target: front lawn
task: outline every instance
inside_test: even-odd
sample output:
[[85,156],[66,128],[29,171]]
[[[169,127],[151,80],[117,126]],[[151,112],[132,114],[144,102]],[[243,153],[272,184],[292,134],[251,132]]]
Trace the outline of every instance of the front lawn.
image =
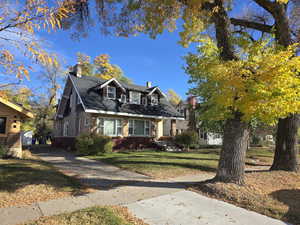
[[67,213],[59,215],[49,217],[45,217],[33,222],[26,223],[25,225],[84,225],[147,225],[141,220],[134,217],[128,212],[127,208],[121,207],[92,207],[85,209],[76,211],[71,213]]
[[[203,149],[201,150],[197,150],[190,152],[172,152],[152,151],[120,152],[106,153],[102,155],[92,156],[88,156],[88,158],[102,161],[124,169],[140,173],[156,178],[169,178],[188,174],[192,174],[202,172],[215,172],[218,162],[220,150],[218,149]],[[270,149],[260,148],[253,148],[248,151],[247,156],[247,165],[252,167],[265,166],[270,166],[273,158],[273,153]]]
[[66,176],[53,168],[52,166],[36,159],[25,160],[5,159],[0,159],[0,208],[13,206],[28,205],[38,201],[46,201],[52,199],[65,197],[78,194],[86,191],[76,179]]
[[219,199],[250,210],[294,224],[300,224],[300,174],[296,173],[280,171],[265,172],[261,172],[246,173],[245,178],[246,186],[241,186],[233,184],[215,183],[210,183],[202,182],[192,188],[195,191],[213,198]]

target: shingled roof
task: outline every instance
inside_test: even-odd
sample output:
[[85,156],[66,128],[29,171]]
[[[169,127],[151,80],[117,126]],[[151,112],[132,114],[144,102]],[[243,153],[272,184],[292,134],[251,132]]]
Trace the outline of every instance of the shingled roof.
[[[141,105],[125,103],[122,103],[118,100],[108,99],[100,95],[96,88],[107,81],[103,79],[95,77],[81,75],[83,76],[79,77],[73,75],[69,75],[70,78],[76,90],[80,96],[83,106],[86,112],[114,114],[118,115],[137,116],[143,117],[164,118],[168,118],[181,119],[183,118],[169,102],[165,97],[161,97],[159,105]],[[126,90],[130,90],[137,91],[145,93],[149,93],[156,87],[149,88],[145,86],[130,84],[119,82]]]

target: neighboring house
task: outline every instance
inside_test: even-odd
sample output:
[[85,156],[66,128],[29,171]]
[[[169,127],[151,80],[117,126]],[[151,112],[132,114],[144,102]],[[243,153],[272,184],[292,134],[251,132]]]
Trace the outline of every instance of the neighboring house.
[[222,145],[223,140],[221,135],[216,133],[208,132],[201,128],[201,123],[197,123],[196,115],[196,111],[195,110],[198,105],[196,96],[190,96],[186,101],[182,101],[175,107],[178,113],[179,112],[184,118],[184,120],[176,120],[175,123],[176,130],[175,133],[172,133],[172,120],[165,120],[163,126],[163,132],[164,136],[173,136],[181,133],[189,129],[193,130],[197,132],[199,136],[199,143],[205,145]]
[[7,147],[8,150],[7,155],[18,158],[22,158],[22,150],[21,133],[20,135],[22,121],[29,118],[33,118],[33,114],[21,106],[11,102],[5,99],[0,97],[0,145]]
[[166,119],[179,120],[184,119],[169,102],[164,94],[159,87],[152,87],[150,81],[144,86],[123,83],[115,79],[105,80],[95,77],[81,75],[81,70],[78,64],[68,76],[61,100],[60,100],[55,119],[55,128],[53,141],[53,145],[63,147],[74,147],[75,137],[82,133],[97,132],[97,133],[113,137],[116,144],[114,148],[136,148],[140,146],[145,147],[151,144],[154,139],[159,139],[163,134],[163,121]]

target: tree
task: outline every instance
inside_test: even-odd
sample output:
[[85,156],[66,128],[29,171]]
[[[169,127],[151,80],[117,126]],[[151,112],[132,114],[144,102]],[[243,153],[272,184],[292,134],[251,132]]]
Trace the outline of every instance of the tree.
[[[185,46],[192,42],[196,42],[202,37],[202,33],[213,23],[215,31],[215,37],[217,41],[217,46],[219,50],[219,57],[224,61],[232,61],[237,60],[231,40],[231,35],[229,27],[230,21],[226,11],[229,7],[230,1],[217,0],[211,1],[190,1],[174,0],[166,1],[151,0],[147,1],[130,1],[126,2],[112,1],[96,1],[98,11],[105,33],[113,32],[119,35],[125,36],[143,32],[153,38],[160,34],[166,29],[173,31],[176,27],[176,22],[179,18],[183,18],[183,31],[180,33],[181,39],[180,43]],[[218,171],[216,176],[216,180],[242,184],[244,181],[244,159],[247,146],[248,133],[248,124],[242,121],[242,115],[233,109],[232,112],[232,117],[227,120],[225,125],[223,146]],[[88,10],[88,1],[85,5],[81,5],[80,9],[74,15],[82,15],[83,12]],[[110,10],[115,8],[120,10]],[[84,19],[90,17],[80,17]],[[122,5],[116,6],[121,3]]]
[[53,56],[57,62],[56,64],[42,66],[41,74],[40,74],[39,78],[47,84],[47,94],[49,110],[54,111],[55,111],[55,107],[57,103],[57,96],[58,92],[61,87],[61,84],[66,73],[65,72],[62,67],[58,59],[57,61],[58,56],[54,55]]
[[[272,16],[274,21],[274,25],[268,25],[243,19],[236,20],[234,18],[230,20],[237,26],[241,26],[250,28],[269,33],[274,33],[277,43],[285,48],[289,46],[295,41],[299,41],[299,21],[297,21],[299,14],[300,6],[298,1],[293,1],[283,0],[279,1],[259,0],[252,0],[255,2]],[[284,118],[280,118],[278,124],[277,128],[276,143],[274,159],[271,170],[278,170],[299,171],[298,163],[297,134],[299,127],[299,116],[296,114],[291,114]],[[293,16],[290,20],[288,17],[288,9],[287,4],[289,3],[293,8],[291,11]]]
[[[231,8],[230,1],[221,0],[205,1],[192,1],[174,0],[166,1],[150,0],[148,1],[130,1],[126,2],[114,1],[97,1],[97,10],[98,14],[101,19],[102,30],[106,33],[116,33],[117,35],[126,36],[141,33],[147,34],[153,38],[167,29],[173,31],[176,27],[176,22],[180,17],[183,21],[183,31],[180,33],[181,39],[180,43],[185,46],[192,42],[197,42],[203,38],[203,32],[213,25],[216,43],[215,47],[210,46],[207,50],[211,49],[215,55],[210,55],[209,59],[213,59],[220,71],[216,71],[219,76],[220,81],[214,77],[213,82],[208,82],[216,93],[220,92],[215,83],[219,84],[228,83],[231,78],[237,82],[228,84],[236,88],[242,88],[237,93],[241,93],[248,97],[247,91],[256,92],[256,88],[252,89],[251,85],[257,86],[254,79],[247,79],[256,75],[257,69],[254,65],[256,57],[249,52],[249,56],[244,60],[244,55],[236,56],[235,51],[242,47],[235,48],[233,33],[230,28],[231,21],[227,12]],[[226,120],[224,128],[224,140],[217,173],[215,180],[244,184],[244,163],[249,135],[249,128],[248,117],[252,117],[255,113],[265,119],[262,115],[264,111],[268,114],[269,112],[264,110],[264,104],[259,104],[261,111],[253,108],[254,114],[248,112],[239,106],[239,102],[245,99],[243,95],[239,96],[235,96],[230,88],[225,88],[228,99],[223,98],[224,102],[220,102],[220,107],[225,109]],[[293,48],[286,51],[271,52],[270,48],[263,51],[258,48],[253,49],[259,53],[258,59],[270,60],[264,56],[277,57],[281,55],[288,61],[285,56],[295,52]],[[83,15],[83,13],[88,11],[88,0],[85,4],[81,4],[74,16]],[[288,71],[283,75],[289,75],[287,82],[296,79]],[[240,107],[229,107],[234,103]],[[266,70],[271,71],[260,61]],[[288,110],[283,110],[281,115],[285,114]],[[90,18],[82,16],[82,20]],[[242,106],[247,106],[246,100]],[[193,60],[197,63],[197,57]],[[275,121],[272,115],[271,121]],[[257,95],[250,95],[262,98]],[[251,86],[246,88],[246,84]],[[260,0],[261,3],[266,0]],[[241,38],[240,41],[246,41]],[[273,66],[268,64],[269,68]],[[188,72],[192,74],[193,70]],[[242,86],[234,86],[239,84]],[[218,105],[216,103],[215,110]],[[247,69],[247,66],[252,69]]]
[[[59,1],[55,4],[51,6],[45,0],[30,0],[26,1],[1,1],[0,6],[0,67],[1,73],[6,75],[3,78],[4,85],[0,85],[0,87],[6,86],[11,83],[14,84],[19,84],[15,80],[15,75],[18,79],[29,78],[29,72],[31,68],[31,64],[36,62],[44,65],[47,64],[56,64],[56,62],[47,51],[44,50],[41,45],[41,40],[35,35],[36,31],[43,29],[46,30],[51,31],[61,27],[61,21],[68,16],[68,14],[72,12],[72,5],[62,1]],[[26,60],[21,60],[20,57],[25,57]],[[7,80],[13,75],[13,79]]]
[[173,106],[176,106],[182,101],[180,96],[172,89],[169,89],[167,93],[167,96],[170,102]]
[[93,61],[93,63],[91,63],[91,57],[83,53],[77,53],[77,60],[80,64],[82,67],[82,73],[85,75],[98,77],[107,80],[113,78],[115,78],[125,83],[133,83],[130,79],[125,76],[121,68],[118,66],[110,63],[109,56],[108,54],[101,54],[95,57]]

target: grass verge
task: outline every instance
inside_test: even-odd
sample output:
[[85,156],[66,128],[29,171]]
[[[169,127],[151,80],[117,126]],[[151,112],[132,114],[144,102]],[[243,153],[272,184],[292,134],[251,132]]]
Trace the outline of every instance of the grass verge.
[[262,214],[294,224],[300,224],[300,173],[295,173],[280,171],[273,171],[271,172],[255,172],[246,174],[246,186],[241,186],[233,184],[215,183],[211,183],[201,182],[200,184],[193,187],[191,189],[202,194],[231,203],[233,204]]
[[25,160],[7,159],[0,159],[0,208],[14,206],[29,205],[38,201],[46,201],[52,199],[60,198],[84,193],[88,190],[83,187],[75,178],[68,177],[55,169],[51,165],[33,158]]
[[[215,172],[217,167],[220,151],[219,149],[202,149],[189,152],[177,152],[147,151],[126,152],[124,151],[120,152],[106,153],[102,155],[92,156],[88,156],[88,158],[102,161],[116,166],[120,168],[140,173],[156,178],[169,178],[189,174],[193,174],[201,172]],[[247,153],[247,161],[246,159],[247,166],[254,169],[260,166],[268,166],[272,163],[273,153],[270,149],[260,148],[252,148]]]
[[33,222],[27,223],[24,225],[84,225],[142,225],[147,225],[141,220],[132,216],[125,207],[120,207],[114,206],[116,207],[93,207],[81,210],[76,211],[71,213],[67,213],[49,217],[45,217]]

